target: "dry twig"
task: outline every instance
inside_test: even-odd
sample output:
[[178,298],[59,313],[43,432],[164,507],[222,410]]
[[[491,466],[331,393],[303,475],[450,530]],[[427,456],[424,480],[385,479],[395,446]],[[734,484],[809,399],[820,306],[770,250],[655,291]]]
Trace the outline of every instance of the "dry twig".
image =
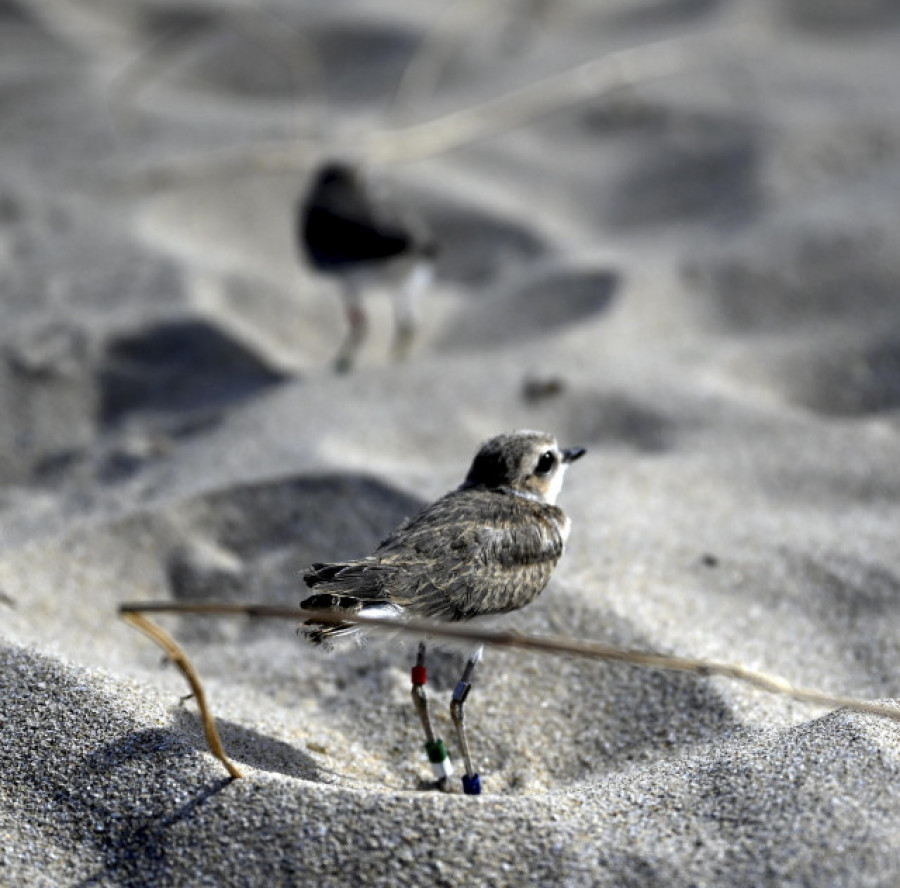
[[224,752],[199,679],[188,658],[171,637],[141,614],[156,613],[261,617],[296,620],[314,619],[318,622],[356,623],[362,626],[435,638],[452,639],[503,648],[555,655],[566,655],[610,662],[620,662],[657,669],[690,673],[706,677],[718,676],[740,681],[769,693],[783,695],[805,703],[838,708],[900,721],[900,706],[872,702],[795,686],[783,678],[734,664],[657,653],[602,644],[587,640],[521,634],[517,632],[482,629],[469,624],[443,623],[427,620],[410,620],[402,622],[389,618],[347,614],[328,611],[305,611],[300,609],[260,604],[195,604],[164,602],[141,602],[120,604],[119,614],[163,647],[186,677],[195,695],[202,717],[210,749],[223,763],[233,777],[242,776]]
[[207,742],[211,751],[222,763],[233,778],[241,778],[243,774],[228,757],[225,752],[201,682],[187,655],[167,632],[141,614],[139,609],[133,609],[123,606],[120,610],[121,617],[138,629],[163,648],[185,677],[191,688],[200,711]]

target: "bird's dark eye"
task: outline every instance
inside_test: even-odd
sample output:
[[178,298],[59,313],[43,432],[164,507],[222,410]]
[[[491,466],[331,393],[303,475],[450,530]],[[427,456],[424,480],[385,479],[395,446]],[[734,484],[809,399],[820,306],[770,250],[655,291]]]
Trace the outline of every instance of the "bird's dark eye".
[[557,459],[555,453],[552,451],[546,451],[539,459],[535,470],[535,474],[540,475],[546,475],[550,473],[556,465]]

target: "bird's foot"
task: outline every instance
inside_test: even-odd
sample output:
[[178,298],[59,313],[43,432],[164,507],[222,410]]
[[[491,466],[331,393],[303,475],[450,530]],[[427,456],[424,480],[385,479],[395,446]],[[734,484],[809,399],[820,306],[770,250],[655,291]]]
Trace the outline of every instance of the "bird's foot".
[[424,792],[452,792],[452,787],[448,777],[441,777],[441,778],[429,780],[423,778],[418,781],[417,790]]

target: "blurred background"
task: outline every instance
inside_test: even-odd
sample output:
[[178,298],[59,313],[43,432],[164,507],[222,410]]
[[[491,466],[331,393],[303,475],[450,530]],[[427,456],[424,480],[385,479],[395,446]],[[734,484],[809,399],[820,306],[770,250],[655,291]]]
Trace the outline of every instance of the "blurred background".
[[[740,385],[832,416],[882,412],[900,403],[896,236],[899,117],[895,75],[900,7],[894,2],[692,0],[439,2],[168,2],[164,0],[5,0],[0,7],[0,152],[0,350],[0,483],[57,485],[82,473],[105,481],[127,477],[185,435],[193,435],[227,406],[286,382],[329,374],[356,310],[364,313],[365,334],[348,365],[378,367],[396,356],[398,297],[410,269],[379,261],[353,284],[312,264],[302,236],[302,210],[321,164],[339,160],[364,176],[367,198],[435,243],[434,280],[416,298],[414,335],[403,351],[407,361],[504,347],[607,315],[654,269],[667,277],[616,338],[625,348],[643,348],[652,363],[658,342],[696,344],[698,330],[724,337],[731,349],[717,368]],[[559,379],[534,365],[523,392],[537,400],[559,390]]]

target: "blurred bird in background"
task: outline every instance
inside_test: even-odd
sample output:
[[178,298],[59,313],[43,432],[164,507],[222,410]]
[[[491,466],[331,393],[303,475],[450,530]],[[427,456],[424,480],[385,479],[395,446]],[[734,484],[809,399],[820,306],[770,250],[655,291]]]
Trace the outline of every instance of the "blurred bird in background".
[[363,302],[363,288],[377,276],[385,273],[388,265],[402,265],[405,279],[396,289],[394,296],[396,328],[392,353],[398,359],[408,354],[415,336],[417,324],[417,301],[432,281],[437,250],[434,239],[421,222],[375,193],[358,169],[344,162],[326,162],[313,174],[311,185],[298,202],[296,226],[298,246],[311,267],[320,274],[333,276],[339,284],[347,317],[348,331],[334,362],[337,372],[346,372],[352,369],[368,330],[367,314]]

